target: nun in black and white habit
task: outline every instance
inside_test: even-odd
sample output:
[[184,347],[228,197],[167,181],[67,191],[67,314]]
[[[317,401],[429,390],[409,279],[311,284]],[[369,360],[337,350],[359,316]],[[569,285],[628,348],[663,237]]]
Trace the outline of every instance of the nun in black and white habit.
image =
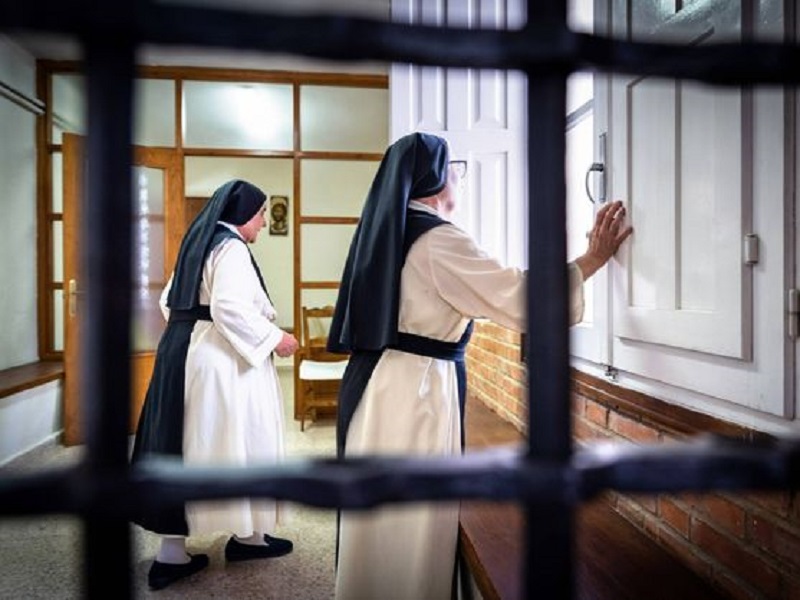
[[[349,457],[368,454],[446,456],[463,452],[463,421],[466,384],[464,353],[474,318],[482,317],[519,332],[525,326],[525,272],[503,265],[480,249],[468,234],[446,219],[456,204],[456,182],[445,139],[417,132],[400,139],[387,150],[370,190],[347,259],[329,339],[329,351],[352,353],[339,397],[338,455]],[[337,600],[372,598],[450,600],[455,566],[459,503],[422,503],[409,506],[382,508],[369,513],[341,512],[336,585]],[[572,323],[579,322],[583,313],[582,273],[573,263],[569,267]]]
[[[249,182],[234,180],[221,186],[192,223],[181,244],[175,270],[160,300],[168,324],[158,346],[154,370],[137,429],[132,459],[134,464],[152,454],[181,457],[186,465],[242,466],[274,463],[284,456],[282,392],[273,360],[273,352],[297,341],[277,327],[275,310],[262,277],[248,247],[264,226],[265,194]],[[270,499],[244,499],[190,503],[183,509],[146,512],[134,520],[144,528],[163,535],[161,548],[149,574],[149,585],[156,590],[204,568],[209,563],[206,555],[189,556],[185,551],[185,536],[226,532],[234,534],[226,547],[227,560],[274,557],[291,551],[291,542],[266,535],[274,532],[278,518],[278,504]]]

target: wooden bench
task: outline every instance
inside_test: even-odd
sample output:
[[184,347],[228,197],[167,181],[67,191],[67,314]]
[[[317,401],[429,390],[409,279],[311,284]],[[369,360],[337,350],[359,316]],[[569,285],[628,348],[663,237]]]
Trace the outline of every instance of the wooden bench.
[[[705,581],[617,513],[604,500],[600,499],[580,506],[576,512],[576,530],[575,597],[587,600],[636,600],[652,598],[691,600],[696,599],[713,600],[725,597]],[[463,502],[461,510],[460,539],[463,555],[483,600],[515,600],[523,596],[522,570],[524,525],[522,510],[512,503]],[[466,430],[467,449],[477,449],[493,445],[524,444],[524,438],[515,428],[476,399],[467,401]]]
[[51,381],[62,379],[64,375],[63,363],[59,361],[47,362],[43,361],[0,370],[0,398],[10,396],[45,384]]

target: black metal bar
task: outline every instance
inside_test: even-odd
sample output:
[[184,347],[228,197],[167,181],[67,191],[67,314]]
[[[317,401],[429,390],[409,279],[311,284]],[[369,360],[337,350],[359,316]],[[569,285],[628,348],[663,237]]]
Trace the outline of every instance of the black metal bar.
[[[528,191],[529,212],[526,351],[528,410],[528,461],[552,461],[554,467],[568,464],[572,453],[569,373],[569,296],[567,272],[565,156],[566,152],[566,79],[569,71],[556,61],[544,71],[528,67]],[[555,498],[528,497],[525,506],[525,559],[523,565],[524,596],[528,598],[571,598],[573,594],[573,555],[574,517],[569,485],[565,479],[559,487],[563,493]],[[526,35],[536,37],[532,27],[547,21],[559,30],[566,30],[566,0],[528,0]]]
[[[22,28],[71,34],[87,39],[89,84],[89,203],[85,206],[88,286],[83,377],[88,451],[86,460],[76,467],[49,473],[4,478],[0,483],[0,512],[6,515],[72,511],[86,519],[86,590],[89,598],[130,598],[130,515],[141,506],[179,505],[188,500],[256,496],[293,500],[316,506],[364,509],[391,502],[464,498],[515,499],[525,502],[527,547],[526,596],[556,598],[573,596],[572,553],[574,503],[607,490],[657,492],[788,488],[800,486],[800,440],[782,440],[761,447],[711,439],[647,447],[599,446],[572,454],[570,432],[564,171],[566,75],[578,69],[689,79],[727,85],[800,82],[800,47],[767,43],[721,44],[688,47],[626,42],[570,32],[566,26],[566,0],[528,0],[530,22],[522,31],[486,31],[403,25],[356,18],[291,16],[139,2],[127,4],[124,12],[81,0],[53,2],[5,2],[0,5],[0,30]],[[128,354],[130,343],[131,221],[130,150],[134,41],[289,53],[324,58],[413,62],[417,64],[524,70],[529,75],[530,227],[527,352],[530,382],[528,451],[508,450],[447,460],[379,459],[303,462],[259,469],[192,469],[166,461],[146,462],[130,472],[127,465],[127,428],[130,381]]]
[[132,251],[132,125],[134,62],[134,44],[129,34],[111,38],[98,31],[85,41],[88,82],[88,153],[87,190],[82,233],[87,291],[86,313],[82,319],[82,398],[87,450],[82,484],[88,496],[88,509],[85,516],[85,575],[87,598],[130,598],[131,586],[129,563],[131,558],[129,522],[123,517],[103,518],[103,506],[108,500],[102,492],[102,482],[107,476],[124,477],[128,467],[128,434],[130,390]]
[[567,463],[533,459],[520,447],[508,447],[469,453],[458,459],[388,457],[342,461],[323,459],[293,460],[278,466],[221,469],[188,467],[169,459],[154,459],[139,465],[128,474],[108,473],[93,484],[92,494],[76,483],[86,480],[82,465],[48,471],[5,475],[0,481],[0,515],[27,515],[47,513],[83,513],[94,510],[105,516],[124,516],[143,506],[172,505],[205,498],[270,497],[325,508],[365,509],[388,503],[409,501],[466,499],[574,501],[589,500],[607,490],[637,493],[729,490],[771,490],[800,488],[800,439],[787,439],[755,444],[706,436],[687,441],[640,446],[631,444],[604,443],[577,450]]
[[82,32],[102,29],[111,38],[134,29],[141,43],[173,44],[288,53],[323,58],[412,62],[416,64],[509,69],[543,72],[570,70],[589,70],[688,79],[727,85],[751,83],[800,83],[800,47],[791,44],[746,42],[684,46],[616,40],[569,31],[561,20],[549,16],[518,31],[471,30],[391,23],[372,19],[330,16],[295,16],[277,13],[236,11],[142,2],[138,8],[119,15],[87,9],[87,3],[77,0],[72,2],[0,3],[0,30],[28,29],[78,35]]

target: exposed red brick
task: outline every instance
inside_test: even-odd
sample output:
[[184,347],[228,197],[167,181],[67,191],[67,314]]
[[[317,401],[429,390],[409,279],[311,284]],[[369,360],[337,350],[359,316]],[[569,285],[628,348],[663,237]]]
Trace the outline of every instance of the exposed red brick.
[[737,537],[741,538],[745,538],[745,511],[739,506],[725,498],[714,494],[707,494],[705,495],[693,495],[691,502],[698,512],[717,525],[721,528]]
[[662,517],[665,523],[682,536],[688,539],[689,535],[690,519],[689,513],[672,499],[666,496],[660,496],[658,501],[659,505],[659,513]]
[[659,441],[659,433],[655,430],[639,422],[611,411],[608,418],[608,428],[627,439],[639,443],[654,443]]
[[684,538],[676,534],[673,529],[663,524],[658,531],[658,541],[663,546],[677,559],[688,567],[695,573],[709,581],[712,581],[712,567],[707,558],[698,554],[690,543]]
[[733,576],[726,571],[717,571],[712,576],[712,584],[723,592],[725,595],[733,600],[766,600],[765,596],[752,588],[748,584]]
[[504,378],[501,385],[502,389],[509,394],[510,394],[519,399],[523,398],[526,390],[520,383],[509,378]]
[[800,540],[796,532],[780,526],[764,518],[756,516],[750,516],[750,537],[756,545],[771,554],[776,556],[789,563],[796,569],[800,568]]
[[[648,505],[644,497],[630,497],[608,491],[608,500],[614,502],[620,514],[702,576],[712,575],[713,583],[732,598],[800,599],[800,498],[789,492],[751,492],[739,494],[679,494],[659,497],[653,515],[642,507]],[[478,371],[470,366],[470,392],[490,406],[504,404],[495,411],[523,432],[527,423],[527,406],[525,401],[526,369],[516,360],[509,360],[487,351],[486,344],[508,345],[503,328],[490,328],[480,347],[469,350],[468,361],[475,359],[483,370],[481,380],[476,384],[472,374]],[[590,396],[573,392],[570,399],[573,417],[572,426],[575,443],[590,445],[599,440],[614,440],[650,443],[672,439],[672,435],[614,410],[615,398],[613,391],[592,389]],[[604,407],[591,398],[599,396],[608,403]],[[606,410],[606,421],[601,417]]]
[[599,440],[604,441],[609,439],[608,433],[592,424],[582,419],[573,420],[573,436],[582,441],[588,441]]
[[585,415],[586,401],[583,397],[573,394],[571,398],[572,408],[572,414],[575,416],[581,416]]
[[605,406],[591,401],[586,401],[586,417],[587,419],[604,427],[607,427],[609,411]]
[[659,534],[659,530],[661,527],[661,521],[654,515],[644,510],[642,525],[643,530],[650,538],[655,540],[658,539]]
[[644,529],[644,524],[645,512],[638,504],[623,496],[618,496],[616,504],[616,510],[625,518],[640,529]]
[[644,510],[655,515],[657,514],[658,502],[656,496],[649,494],[638,494],[634,495],[626,495],[626,498],[640,506]]
[[525,384],[526,378],[526,370],[519,362],[509,365],[509,376],[518,381]]
[[780,573],[760,556],[744,545],[717,531],[700,519],[693,519],[690,530],[690,538],[701,549],[712,556],[722,565],[761,591],[769,598],[777,598],[780,590]]
[[787,576],[784,580],[784,593],[783,598],[787,600],[800,600],[800,576]]

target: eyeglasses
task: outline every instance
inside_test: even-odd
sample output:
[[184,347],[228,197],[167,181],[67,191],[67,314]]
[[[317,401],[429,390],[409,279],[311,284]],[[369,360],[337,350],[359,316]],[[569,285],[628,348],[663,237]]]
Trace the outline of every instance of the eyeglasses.
[[449,162],[450,169],[451,168],[458,178],[459,180],[463,180],[466,176],[467,170],[467,160],[453,160]]

